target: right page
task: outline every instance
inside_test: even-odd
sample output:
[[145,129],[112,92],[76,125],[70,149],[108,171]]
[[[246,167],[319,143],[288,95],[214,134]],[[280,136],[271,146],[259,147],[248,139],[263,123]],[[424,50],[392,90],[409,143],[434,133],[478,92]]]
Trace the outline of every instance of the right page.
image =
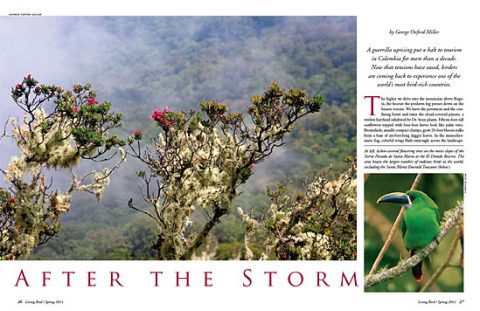
[[[359,173],[363,171],[363,191],[359,190],[364,196],[364,292],[436,292],[449,293],[438,296],[415,294],[401,299],[409,305],[465,304],[463,292],[467,290],[474,267],[466,266],[473,251],[469,247],[474,228],[469,228],[470,209],[475,209],[471,184],[469,179],[475,170],[469,163],[471,148],[476,142],[471,127],[475,122],[475,103],[472,96],[472,76],[474,45],[471,35],[472,20],[462,13],[454,14],[439,6],[436,14],[421,15],[407,14],[401,7],[394,15],[390,12],[358,18],[359,31],[358,106]],[[393,299],[390,294],[379,299]]]

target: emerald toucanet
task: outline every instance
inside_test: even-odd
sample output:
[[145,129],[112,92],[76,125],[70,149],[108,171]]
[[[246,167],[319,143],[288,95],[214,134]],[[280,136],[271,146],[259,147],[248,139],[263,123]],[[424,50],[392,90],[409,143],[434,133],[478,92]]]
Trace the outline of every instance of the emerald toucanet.
[[[405,193],[399,192],[390,193],[382,196],[377,200],[377,204],[386,202],[402,204],[405,209],[402,221],[402,237],[406,249],[410,251],[410,255],[413,256],[417,250],[424,248],[437,237],[440,231],[440,218],[437,204],[424,192],[416,190],[410,190]],[[422,261],[411,270],[417,283],[423,279],[422,268]]]

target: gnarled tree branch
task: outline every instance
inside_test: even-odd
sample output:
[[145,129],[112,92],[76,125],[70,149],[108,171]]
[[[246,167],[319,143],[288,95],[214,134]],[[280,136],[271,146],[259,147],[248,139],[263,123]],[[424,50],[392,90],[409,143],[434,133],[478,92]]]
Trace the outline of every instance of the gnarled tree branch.
[[424,248],[411,257],[406,260],[401,262],[396,266],[384,271],[382,271],[373,275],[368,275],[365,279],[365,288],[367,288],[391,279],[412,269],[416,265],[427,257],[439,244],[446,235],[459,221],[463,217],[464,207],[463,201],[458,206],[451,210],[443,223],[442,223],[440,232],[436,240],[432,241],[429,245]]

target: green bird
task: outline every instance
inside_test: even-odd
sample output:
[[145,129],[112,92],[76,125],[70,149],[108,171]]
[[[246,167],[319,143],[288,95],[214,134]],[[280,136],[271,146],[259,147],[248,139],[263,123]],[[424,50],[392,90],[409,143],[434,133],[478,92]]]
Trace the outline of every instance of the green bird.
[[[416,251],[428,246],[438,235],[440,231],[440,218],[437,204],[424,192],[417,190],[410,190],[405,193],[399,192],[390,193],[382,196],[377,200],[377,204],[386,202],[391,203],[397,203],[402,204],[405,210],[402,220],[402,237],[405,248],[409,251],[412,257]],[[422,261],[412,269],[412,273],[416,281],[419,282],[423,279],[422,266]]]

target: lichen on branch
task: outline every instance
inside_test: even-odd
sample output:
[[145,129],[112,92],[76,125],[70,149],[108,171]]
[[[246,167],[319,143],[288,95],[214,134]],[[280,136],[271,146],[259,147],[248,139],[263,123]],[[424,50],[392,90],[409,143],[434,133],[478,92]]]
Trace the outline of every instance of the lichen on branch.
[[[254,172],[254,166],[262,161],[272,153],[274,149],[283,145],[285,135],[291,131],[295,122],[306,115],[319,111],[324,101],[322,96],[309,98],[305,91],[297,89],[283,90],[276,83],[272,83],[267,91],[261,96],[254,96],[246,113],[234,112],[230,114],[228,105],[214,101],[200,103],[201,111],[175,112],[166,108],[154,111],[151,117],[159,126],[160,131],[152,149],[145,148],[141,142],[141,135],[135,134],[128,139],[129,153],[147,165],[149,172],[139,172],[139,177],[143,179],[146,185],[144,201],[153,208],[153,212],[139,209],[131,201],[129,206],[144,213],[156,221],[158,228],[158,238],[154,246],[160,259],[189,259],[224,215],[230,213],[233,199],[238,196],[237,188],[248,180]],[[190,228],[192,216],[197,209],[203,209],[209,218],[199,231],[195,232]]]
[[[11,117],[5,125],[1,139],[11,138],[17,147],[19,153],[11,158],[7,168],[0,168],[8,188],[0,190],[0,258],[10,259],[27,258],[35,247],[46,242],[59,232],[62,215],[69,211],[71,203],[71,193],[75,190],[93,192],[99,199],[109,181],[110,174],[125,158],[125,152],[120,152],[120,161],[111,168],[105,168],[99,172],[93,172],[82,177],[77,177],[72,170],[79,165],[82,160],[106,161],[112,158],[125,143],[115,135],[110,135],[109,130],[121,126],[122,115],[110,111],[111,103],[107,102],[100,103],[96,98],[96,92],[91,89],[91,85],[74,85],[71,90],[65,90],[59,86],[40,84],[29,74],[10,91],[13,101],[24,114],[22,122]],[[68,189],[52,189],[52,181],[46,182],[46,174],[49,169],[66,169],[72,171],[72,183]]]
[[268,194],[272,203],[263,222],[263,227],[253,228],[254,221],[249,217],[243,217],[246,228],[246,235],[250,237],[246,243],[247,251],[249,244],[253,244],[254,231],[263,232],[263,249],[262,259],[298,260],[351,260],[356,259],[356,160],[348,157],[349,169],[333,181],[324,176],[318,176],[309,183],[305,192],[297,195],[289,194],[286,185],[280,185],[277,190],[269,190]]
[[463,218],[464,206],[463,201],[454,208],[446,212],[444,216],[444,219],[441,224],[440,232],[436,239],[427,246],[418,252],[413,256],[400,262],[394,267],[387,269],[372,275],[367,276],[365,279],[365,288],[373,286],[380,283],[394,278],[412,269],[416,265],[423,260],[438,247],[439,244],[450,230]]

